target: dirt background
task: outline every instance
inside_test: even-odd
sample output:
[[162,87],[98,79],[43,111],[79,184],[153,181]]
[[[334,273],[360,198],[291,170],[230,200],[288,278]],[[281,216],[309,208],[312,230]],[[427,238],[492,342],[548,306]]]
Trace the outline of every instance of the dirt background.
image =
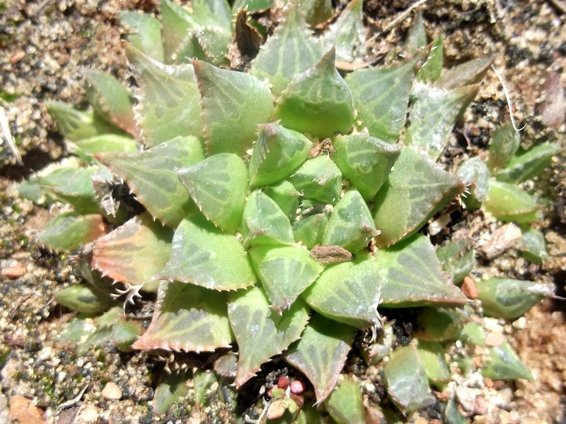
[[[223,408],[186,406],[167,417],[154,415],[150,403],[154,393],[156,375],[162,365],[140,353],[119,353],[110,347],[93,349],[81,356],[56,341],[59,331],[73,316],[53,303],[54,292],[78,280],[67,258],[44,250],[34,242],[34,236],[50,217],[48,211],[14,197],[14,184],[66,154],[65,145],[43,105],[46,100],[61,100],[84,106],[84,69],[103,69],[124,80],[128,76],[118,20],[118,11],[128,9],[157,10],[153,0],[132,1],[56,0],[30,1],[0,0],[0,106],[4,108],[24,164],[19,164],[6,144],[0,147],[0,377],[0,424],[13,422],[30,423],[54,422],[59,423],[105,422],[113,423],[190,422],[232,422]],[[523,132],[524,143],[547,139],[564,144],[565,125],[566,5],[562,0],[547,1],[479,0],[429,1],[420,6],[430,39],[444,33],[446,66],[495,53],[495,66],[502,72],[514,101],[516,121],[527,126]],[[535,377],[534,382],[520,381],[515,383],[458,381],[463,393],[460,405],[468,407],[470,423],[548,423],[563,422],[566,342],[565,301],[548,299],[514,323],[492,320],[493,331],[506,333]],[[563,295],[566,268],[565,227],[566,183],[564,153],[553,161],[553,167],[534,188],[548,200],[543,228],[551,258],[541,266],[526,263],[512,247],[494,262],[481,262],[476,277],[486,274],[554,282]],[[456,163],[470,154],[484,154],[492,130],[510,119],[500,83],[493,72],[489,72],[476,99],[454,132],[450,149]],[[392,59],[389,52],[398,50],[414,15],[403,15],[413,2],[366,0],[365,8],[368,31],[368,61],[380,65]],[[499,224],[479,212],[463,216],[457,226],[467,227],[479,246],[489,239]],[[360,371],[366,402],[378,388],[370,370]],[[411,418],[412,423],[441,422],[433,410]],[[471,405],[463,405],[465,394],[472,396]],[[355,358],[351,358],[348,366],[355,369]]]

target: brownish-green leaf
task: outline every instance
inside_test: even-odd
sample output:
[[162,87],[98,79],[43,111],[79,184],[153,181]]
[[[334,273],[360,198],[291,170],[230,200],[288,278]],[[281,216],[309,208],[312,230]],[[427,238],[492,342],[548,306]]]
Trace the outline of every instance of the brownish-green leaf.
[[163,282],[159,289],[157,306],[149,327],[139,340],[132,346],[136,349],[147,350],[154,350],[158,349],[167,350],[200,352],[205,351],[212,351],[218,348],[229,347],[233,339],[227,315],[226,304],[226,295],[189,284],[173,282]]
[[169,261],[161,272],[160,277],[167,280],[189,283],[215,290],[235,290],[248,287],[254,284],[256,280],[242,245],[235,236],[220,233],[201,218],[198,225],[188,220],[183,220],[175,232],[172,243],[172,253]]
[[168,228],[153,220],[147,213],[130,220],[106,235],[96,240],[94,244],[92,258],[92,267],[113,280],[130,285],[137,285],[144,284],[144,289],[152,291],[157,290],[158,282],[155,277],[167,262],[171,252],[172,231]]
[[382,307],[405,307],[411,305],[417,306],[422,305],[464,305],[468,300],[458,288],[449,281],[448,277],[443,271],[440,262],[436,256],[434,248],[427,237],[420,235],[416,235],[390,248],[377,251],[377,264],[383,285],[382,290]]
[[392,143],[396,142],[405,123],[410,94],[415,74],[415,61],[411,61],[402,65],[389,68],[373,68],[356,70],[346,77],[346,81],[352,93],[358,114],[357,117],[368,130],[370,135]]
[[118,154],[100,154],[96,156],[100,161],[108,166],[113,172],[126,181],[131,191],[136,194],[137,199],[143,204],[153,217],[174,228],[194,207],[184,186],[179,180],[175,170],[194,164],[202,160],[204,156],[202,146],[199,140],[194,137],[178,137],[168,142],[164,143],[142,152]]
[[332,137],[336,133],[348,133],[351,129],[354,122],[354,107],[352,95],[348,87],[336,69],[335,64],[335,51],[331,48],[318,63],[294,78],[282,93],[278,101],[275,113],[285,127],[305,133],[318,138]]
[[235,383],[237,387],[241,387],[244,383],[254,376],[262,364],[268,361],[272,356],[282,353],[292,343],[298,339],[307,324],[308,318],[307,309],[303,302],[297,301],[286,311],[280,314],[271,309],[265,293],[257,286],[248,290],[235,293],[228,305],[228,313],[232,329],[238,342],[239,352],[238,369]]
[[318,314],[313,315],[300,340],[291,347],[285,356],[285,360],[305,374],[314,387],[318,405],[322,403],[333,390],[344,365],[356,331],[353,327],[330,320]]
[[58,251],[70,251],[94,240],[101,236],[105,233],[105,227],[103,217],[97,214],[82,215],[78,215],[74,213],[63,213],[52,219],[40,233],[38,237],[39,242],[51,249]]
[[516,131],[511,124],[507,124],[500,127],[495,130],[490,141],[489,148],[488,166],[492,172],[505,167],[515,154],[520,145],[521,139],[520,132]]
[[444,71],[441,77],[436,83],[439,86],[445,89],[451,89],[468,85],[479,83],[489,68],[494,59],[494,55],[483,58],[474,59],[453,67]]
[[459,179],[441,169],[424,155],[411,148],[402,148],[401,153],[390,174],[388,179],[375,198],[374,220],[377,228],[382,233],[376,237],[378,246],[389,246],[417,231],[437,212],[443,208],[459,194],[464,190],[464,185]]
[[314,27],[327,21],[331,18],[334,12],[332,4],[332,0],[302,0],[298,3],[300,4],[300,8],[303,13],[306,22],[312,27]]
[[251,146],[257,131],[257,125],[269,121],[273,108],[273,101],[268,86],[254,76],[239,72],[221,69],[202,61],[193,61],[200,91],[207,148],[208,154],[227,153],[236,153],[243,156]]

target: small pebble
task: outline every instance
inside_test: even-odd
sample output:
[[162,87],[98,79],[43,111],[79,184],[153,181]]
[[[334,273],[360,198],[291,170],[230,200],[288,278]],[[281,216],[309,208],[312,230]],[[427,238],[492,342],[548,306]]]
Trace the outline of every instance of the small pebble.
[[26,267],[18,263],[15,263],[17,264],[2,269],[2,275],[12,280],[19,278],[26,274],[27,270]]
[[505,338],[503,334],[499,333],[489,333],[486,337],[485,342],[487,346],[493,346],[491,347],[499,346],[505,342]]
[[118,385],[112,382],[108,382],[110,383],[107,383],[102,391],[102,396],[107,399],[112,400],[120,400],[122,396],[122,392]]
[[470,299],[475,299],[479,296],[479,291],[475,282],[473,278],[469,276],[466,276],[463,281],[461,288],[462,292]]

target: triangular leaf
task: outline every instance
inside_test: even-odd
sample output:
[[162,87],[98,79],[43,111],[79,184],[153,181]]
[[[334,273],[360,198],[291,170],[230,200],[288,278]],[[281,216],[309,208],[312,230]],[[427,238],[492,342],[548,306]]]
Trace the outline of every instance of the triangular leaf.
[[200,96],[194,72],[192,65],[165,65],[158,62],[145,55],[133,46],[126,44],[126,53],[131,64],[136,81],[140,85],[138,106],[141,112],[137,116],[137,121],[144,140],[151,147],[179,136],[189,136],[202,137],[202,123],[200,103]]
[[189,283],[215,290],[235,290],[248,287],[255,283],[255,277],[247,258],[244,248],[235,236],[223,234],[216,231],[204,222],[200,226],[188,220],[183,220],[179,225],[173,237],[171,258],[159,275],[163,279],[174,280],[185,283]]
[[161,24],[156,18],[148,14],[145,14],[139,11],[122,11],[120,15],[121,24],[125,26],[128,34],[127,37],[129,43],[151,58],[160,62],[164,62],[164,54],[163,45],[161,39]]
[[285,214],[273,200],[261,191],[257,190],[248,195],[241,228],[241,232],[244,237],[245,244],[253,246],[262,245],[273,245],[292,244],[294,240],[290,222]]
[[430,305],[461,305],[467,303],[468,299],[462,293],[448,278],[444,273],[440,262],[430,241],[427,237],[418,234],[392,248],[378,251],[377,256],[378,271],[383,282],[382,293],[382,307],[398,307]]
[[440,389],[450,380],[450,371],[446,362],[445,355],[445,348],[440,342],[429,342],[419,341],[418,350],[419,357],[424,368],[429,382]]
[[420,229],[430,217],[443,208],[465,189],[462,182],[433,163],[425,156],[410,148],[403,148],[400,155],[389,176],[387,181],[377,195],[375,202],[374,219],[377,229],[382,232],[376,238],[378,246],[389,246],[404,238]]
[[257,274],[267,294],[273,309],[280,312],[290,307],[299,295],[314,282],[322,270],[321,266],[313,259],[305,248],[298,246],[282,247],[263,246],[254,248],[250,252],[251,259]]
[[237,387],[241,387],[248,380],[253,377],[263,363],[273,356],[282,353],[293,342],[299,338],[307,324],[308,318],[307,310],[303,302],[297,301],[286,311],[281,315],[271,309],[266,296],[260,288],[255,287],[245,291],[236,293],[228,306],[228,313],[232,329],[238,342],[239,352],[238,369],[235,383]]
[[356,329],[329,319],[314,313],[300,340],[289,349],[285,356],[285,360],[305,374],[314,387],[318,404],[324,401],[333,390],[350,350]]
[[362,424],[366,423],[362,394],[362,388],[354,375],[345,374],[339,383],[325,403],[326,409],[336,424]]
[[433,41],[427,58],[425,62],[421,67],[416,76],[419,81],[426,82],[433,82],[438,80],[442,72],[443,64],[443,44],[444,38],[441,36]]
[[165,378],[156,387],[152,402],[152,406],[157,414],[165,414],[171,406],[180,403],[188,391],[187,382],[190,374],[186,373],[174,373],[165,376]]
[[332,17],[334,12],[332,4],[332,0],[302,0],[298,3],[300,4],[300,8],[303,13],[306,22],[312,27],[314,27],[328,20]]
[[160,5],[160,12],[165,61],[169,63],[175,62],[177,49],[194,24],[193,19],[188,10],[170,0],[161,0]]
[[268,185],[275,183],[290,175],[294,171],[308,158],[309,151],[312,147],[312,142],[302,134],[292,130],[286,129],[277,123],[273,123],[260,126],[258,140],[256,141],[249,165],[250,183],[253,187]]
[[467,208],[472,210],[479,208],[487,196],[489,188],[490,173],[484,161],[479,157],[473,157],[461,163],[457,171],[457,175],[466,186],[468,194],[467,192],[465,196],[462,196]]
[[481,58],[468,61],[444,71],[441,77],[435,84],[445,89],[451,89],[468,85],[479,83],[489,68],[495,57],[494,55],[485,58]]
[[78,215],[74,213],[63,213],[52,219],[40,233],[38,237],[39,242],[51,249],[58,251],[70,251],[75,249],[96,239],[105,233],[105,227],[103,217],[97,214],[83,215]]
[[351,90],[358,113],[357,117],[368,130],[370,135],[388,142],[396,142],[402,129],[404,128],[411,90],[415,73],[415,61],[410,61],[400,66],[389,68],[374,68],[357,70],[347,76],[346,81]]
[[232,340],[232,335],[226,309],[226,295],[187,284],[172,282],[163,282],[160,286],[158,294],[157,306],[150,325],[144,334],[133,345],[134,349],[149,350],[155,350],[196,351],[194,352],[212,351],[218,348],[229,347]]
[[318,312],[330,319],[360,328],[364,328],[371,324],[376,325],[379,321],[377,310],[383,282],[379,272],[377,263],[374,258],[370,257],[356,263],[346,262],[327,268],[303,296],[309,305]]
[[406,144],[414,146],[426,152],[435,160],[440,156],[447,144],[454,125],[467,107],[475,97],[479,87],[478,85],[467,86],[448,90],[420,83],[416,83],[413,88],[414,101],[409,116],[410,124],[406,131],[405,140]]
[[238,11],[246,8],[249,12],[254,12],[266,10],[273,6],[274,0],[235,0],[233,4],[233,11]]
[[137,152],[137,143],[133,138],[115,134],[104,134],[75,141],[72,144],[79,148],[79,151],[88,155],[93,155],[97,153],[112,152],[116,153]]
[[336,21],[328,28],[323,37],[322,41],[325,48],[330,48],[334,46],[336,49],[336,60],[350,62],[364,54],[365,40],[365,29],[363,25],[363,0],[352,0],[342,12]]
[[55,299],[58,304],[82,314],[91,315],[99,314],[109,309],[114,304],[113,300],[108,293],[103,292],[90,285],[84,284],[74,284],[56,292]]
[[322,55],[322,51],[312,36],[301,15],[296,4],[292,4],[283,21],[276,29],[274,33],[266,42],[255,59],[252,63],[251,74],[263,79],[268,79],[271,84],[273,93],[279,95],[294,77],[316,63]]
[[407,346],[398,349],[394,352],[384,368],[384,376],[388,394],[398,408],[405,413],[410,414],[435,402],[435,398],[431,395],[426,373],[415,347],[411,346]]
[[203,214],[214,224],[225,231],[234,232],[240,225],[245,203],[248,185],[248,173],[244,161],[234,154],[222,153],[208,158],[188,168],[178,170],[178,176]]
[[495,380],[515,380],[520,378],[523,379],[532,380],[533,377],[530,371],[522,362],[508,342],[504,342],[502,345],[490,348],[489,351],[489,358],[480,373],[485,377]]
[[498,219],[506,222],[511,221],[523,224],[527,224],[540,219],[540,207],[532,196],[514,184],[494,180],[490,180],[489,191],[486,199],[484,203],[484,208]]
[[137,134],[136,124],[134,118],[133,105],[128,90],[115,78],[110,74],[101,71],[91,70],[85,75],[90,87],[87,88],[87,97],[90,104],[99,115],[103,117],[109,122],[119,128],[134,136]]
[[289,180],[302,195],[306,198],[329,204],[335,203],[338,199],[340,194],[342,178],[340,171],[331,159],[326,155],[321,155],[313,159],[307,160],[294,174],[289,177]]
[[298,199],[300,194],[294,186],[289,181],[284,181],[280,183],[264,189],[264,191],[270,198],[274,200],[290,220],[294,219],[299,203]]
[[405,40],[405,48],[409,53],[414,54],[418,52],[421,49],[426,46],[427,42],[427,37],[422,16],[420,9],[415,13],[412,24]]
[[243,156],[251,146],[256,136],[257,125],[268,121],[271,115],[273,107],[273,101],[268,86],[254,76],[239,72],[217,68],[205,62],[199,61],[193,61],[201,98],[204,124],[207,142],[207,150],[209,154],[224,153],[236,153]]
[[150,215],[146,214],[132,219],[103,237],[96,240],[94,244],[92,258],[92,267],[113,280],[130,285],[144,284],[144,289],[152,291],[156,289],[158,284],[155,277],[169,259],[171,248],[172,230],[152,221]]
[[492,172],[505,167],[509,162],[519,148],[521,141],[520,132],[516,131],[511,124],[507,124],[496,129],[492,135],[489,146],[488,166]]
[[550,165],[551,159],[562,151],[559,145],[547,142],[539,144],[520,154],[513,156],[505,168],[496,173],[497,180],[512,182],[522,182],[535,177]]
[[323,238],[322,244],[327,245],[338,245],[354,253],[366,247],[371,239],[379,233],[376,229],[370,212],[363,198],[357,190],[349,190],[336,204],[331,212],[325,234]]
[[312,215],[305,216],[297,220],[293,225],[294,237],[296,241],[301,243],[310,250],[315,246],[322,243],[322,239],[328,223],[328,213],[320,213]]
[[400,153],[400,148],[398,145],[387,143],[379,139],[366,134],[360,133],[361,134],[344,135],[340,135],[335,138],[333,144],[335,151],[333,158],[345,177],[350,180],[366,200],[373,199],[385,181],[389,173]]
[[56,166],[52,171],[45,175],[41,175],[37,179],[42,189],[49,192],[61,201],[66,202],[73,206],[76,211],[83,214],[100,212],[92,181],[92,177],[97,170],[97,167],[82,168],[70,166]]
[[128,183],[129,188],[136,194],[137,198],[155,218],[174,228],[190,211],[192,207],[190,197],[178,178],[174,169],[189,166],[202,160],[203,156],[203,151],[200,141],[194,137],[178,137],[168,142],[164,143],[142,152],[119,154],[99,154],[97,158]]
[[320,138],[333,136],[336,132],[347,133],[351,130],[354,121],[354,108],[352,95],[348,87],[336,69],[335,64],[335,52],[332,48],[318,63],[295,77],[281,94],[275,112],[277,117],[281,119],[283,126]]
[[111,133],[118,134],[122,132],[115,126],[108,123],[101,117],[97,115],[92,111],[80,111],[65,103],[57,101],[47,102],[47,108],[51,116],[56,122],[58,130],[62,133],[65,138],[71,141],[75,141],[104,134]]

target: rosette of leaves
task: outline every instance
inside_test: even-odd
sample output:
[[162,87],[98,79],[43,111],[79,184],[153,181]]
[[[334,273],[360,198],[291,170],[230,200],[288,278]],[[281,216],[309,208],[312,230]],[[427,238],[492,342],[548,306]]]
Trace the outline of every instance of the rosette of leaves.
[[[249,74],[221,68],[204,60],[221,63],[232,14],[225,1],[193,2],[192,13],[164,0],[160,26],[149,15],[125,15],[125,20],[133,29],[126,52],[137,83],[135,108],[127,91],[112,77],[94,72],[88,75],[91,110],[78,111],[59,103],[49,108],[65,138],[74,145],[82,162],[50,170],[20,188],[29,195],[68,203],[69,209],[52,221],[39,237],[50,248],[69,252],[88,242],[88,267],[82,270],[90,284],[81,305],[70,291],[59,296],[63,304],[82,313],[97,314],[112,307],[111,293],[131,302],[143,292],[157,292],[157,303],[150,324],[131,347],[145,351],[224,352],[237,347],[236,388],[248,382],[276,354],[305,375],[314,387],[317,405],[326,402],[332,417],[360,416],[361,401],[350,378],[330,399],[357,331],[381,326],[378,310],[420,307],[424,348],[406,347],[394,353],[384,372],[390,398],[405,414],[430,404],[429,383],[442,381],[428,374],[426,364],[440,362],[443,341],[451,340],[466,320],[460,308],[469,301],[443,269],[430,240],[421,231],[431,217],[456,200],[470,184],[436,163],[448,143],[453,125],[474,97],[490,60],[477,60],[447,71],[442,69],[442,42],[416,44],[421,48],[406,63],[357,70],[343,77],[336,69],[336,53],[349,43],[351,54],[360,47],[361,1],[354,0],[323,37],[314,39],[297,3],[285,10],[281,22],[253,60]],[[128,187],[136,202],[118,192],[120,187]],[[441,321],[453,324],[450,333],[437,328]],[[108,281],[120,283],[126,289],[114,292]]]

